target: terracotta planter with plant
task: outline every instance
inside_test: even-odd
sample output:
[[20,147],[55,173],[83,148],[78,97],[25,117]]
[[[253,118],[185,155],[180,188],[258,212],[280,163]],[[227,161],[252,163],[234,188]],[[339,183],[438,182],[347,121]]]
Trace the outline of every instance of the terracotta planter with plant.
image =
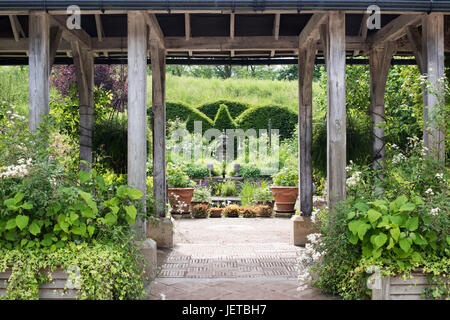
[[169,201],[171,208],[171,214],[189,214],[190,210],[191,201],[193,197],[194,193],[194,188],[195,182],[191,181],[188,176],[184,173],[184,169],[182,166],[171,163],[167,164],[167,175],[168,191]]
[[215,207],[213,207],[208,209],[209,217],[212,218],[220,218],[222,216],[223,208]]
[[242,207],[240,210],[240,212],[244,218],[252,218],[256,217],[256,209],[253,207]]
[[199,204],[192,206],[191,213],[192,217],[195,218],[207,218],[208,214],[209,204]]
[[211,192],[209,188],[207,187],[197,187],[199,188],[195,188],[192,200],[191,201],[191,212],[192,212],[193,207],[197,205],[206,205],[208,209],[209,208],[210,202]]
[[298,194],[298,175],[296,170],[292,168],[285,167],[277,173],[273,175],[273,179],[272,194],[274,198],[276,205],[276,213],[295,213],[295,204],[297,200]]
[[229,205],[225,207],[223,211],[223,215],[227,217],[239,217],[240,211],[240,206],[236,205]]
[[272,206],[266,205],[259,205],[254,208],[257,217],[271,217],[273,213],[273,203]]

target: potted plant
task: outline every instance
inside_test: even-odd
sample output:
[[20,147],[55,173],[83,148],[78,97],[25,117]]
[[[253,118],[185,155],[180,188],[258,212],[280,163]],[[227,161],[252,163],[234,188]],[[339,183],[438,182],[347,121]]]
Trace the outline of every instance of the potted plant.
[[274,198],[276,205],[276,213],[289,213],[291,214],[295,212],[295,205],[298,195],[298,174],[296,169],[285,167],[277,173],[272,176],[274,185],[272,187],[272,194]]
[[186,173],[185,175],[184,169],[181,165],[177,165],[172,163],[168,163],[167,168],[167,178],[168,190],[169,202],[172,209],[171,212],[173,214],[189,214],[190,205],[194,192],[194,187],[195,183],[190,180]]
[[218,218],[222,216],[223,208],[219,207],[219,203],[217,207],[212,207],[208,209],[208,213],[210,218]]
[[251,201],[256,205],[267,205],[271,207],[273,210],[273,198],[271,189],[268,187],[264,188],[258,188],[254,190],[253,200]]
[[193,197],[191,201],[191,207],[193,207],[196,205],[200,204],[204,204],[208,206],[209,208],[211,193],[211,191],[209,187],[198,187],[194,189]]
[[224,216],[229,217],[239,217],[240,210],[240,206],[238,205],[231,204],[231,205],[226,206],[223,211]]
[[244,218],[252,218],[256,217],[256,209],[253,207],[242,207],[240,210],[240,212]]
[[209,204],[199,204],[192,206],[192,213],[191,213],[193,218],[207,218],[208,214]]
[[273,212],[273,207],[272,207],[268,205],[259,205],[254,208],[257,217],[271,217]]

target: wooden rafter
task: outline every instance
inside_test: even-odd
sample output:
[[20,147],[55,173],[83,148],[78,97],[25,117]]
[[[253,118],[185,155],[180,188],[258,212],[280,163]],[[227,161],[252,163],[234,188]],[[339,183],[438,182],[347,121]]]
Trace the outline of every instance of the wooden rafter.
[[422,37],[417,27],[410,26],[406,29],[407,33],[407,36],[418,65],[419,69],[422,74],[426,73],[425,68],[423,56],[422,43]]
[[278,13],[276,14],[275,15],[274,20],[273,33],[275,40],[277,40],[279,39],[280,25],[280,14]]
[[25,38],[25,34],[23,29],[17,17],[17,15],[9,15],[9,18],[15,41],[19,41],[21,36],[24,38]]
[[231,13],[230,16],[230,38],[233,39],[234,39],[235,35],[235,13]]
[[60,44],[62,38],[63,30],[57,26],[50,28],[50,39],[49,64],[50,70],[54,62],[58,48]]
[[190,17],[190,13],[185,13],[185,36],[186,40],[189,40],[191,36],[191,30]]
[[319,39],[319,26],[325,22],[328,16],[326,13],[315,13],[310,19],[307,24],[303,29],[300,34],[298,38],[298,44],[299,50],[303,48],[307,45],[308,41],[312,39],[317,40]]
[[409,26],[416,26],[421,24],[424,14],[419,14],[411,15],[401,15],[390,22],[379,30],[374,34],[367,37],[368,42],[370,42],[373,47],[378,46],[383,46],[384,43],[388,41],[393,41],[405,35],[406,31]]
[[165,48],[165,43],[164,34],[159,24],[155,14],[149,13],[151,14],[144,14],[144,15],[146,22],[150,29],[150,34],[149,36],[151,40],[155,40],[159,43],[160,47]]
[[[359,33],[358,33],[364,41],[367,39],[368,28],[367,27],[367,21],[370,16],[371,15],[367,13],[363,15],[362,20],[360,26]],[[354,56],[356,56],[359,54],[360,50],[358,50],[358,49],[354,51]]]
[[100,42],[103,41],[104,36],[104,32],[101,19],[101,15],[99,14],[95,14],[96,27],[97,33],[97,37]]
[[92,40],[88,33],[82,29],[77,29],[71,30],[67,28],[66,22],[66,18],[61,16],[51,16],[52,20],[56,26],[57,26],[63,30],[63,34],[62,37],[66,40],[71,42],[72,41],[78,41],[82,47],[86,48],[87,49],[91,49],[92,47]]

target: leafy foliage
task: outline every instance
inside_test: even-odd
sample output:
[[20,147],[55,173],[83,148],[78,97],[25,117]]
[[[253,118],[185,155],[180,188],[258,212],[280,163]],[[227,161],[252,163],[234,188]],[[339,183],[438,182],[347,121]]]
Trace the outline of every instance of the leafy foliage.
[[210,176],[210,174],[209,170],[206,165],[192,163],[188,163],[187,165],[186,163],[186,174],[191,178],[205,178],[209,176]]
[[257,178],[261,176],[261,171],[256,165],[249,163],[245,163],[240,165],[239,174],[241,177],[248,178]]
[[189,178],[189,177],[185,172],[185,167],[182,165],[172,163],[168,163],[167,166],[166,173],[167,171],[167,181],[168,187],[175,188],[184,188],[188,187],[192,185],[192,183]]
[[273,182],[275,186],[298,186],[298,175],[297,170],[292,168],[285,167],[282,169],[277,173],[272,176],[273,178]]

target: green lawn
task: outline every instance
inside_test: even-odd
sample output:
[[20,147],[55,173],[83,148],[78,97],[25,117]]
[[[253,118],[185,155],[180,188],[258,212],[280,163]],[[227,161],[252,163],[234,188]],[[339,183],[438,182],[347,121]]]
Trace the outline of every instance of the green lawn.
[[[166,101],[179,101],[194,106],[198,106],[207,102],[212,102],[221,99],[233,100],[251,103],[257,105],[278,104],[289,108],[297,113],[298,95],[298,86],[297,81],[279,81],[251,79],[212,79],[188,77],[178,77],[167,73],[166,84]],[[21,113],[27,115],[28,111],[28,67],[8,66],[2,66],[0,69],[0,98],[18,106]],[[148,101],[151,102],[151,76],[148,79]],[[318,90],[318,83],[313,83],[313,90]]]

